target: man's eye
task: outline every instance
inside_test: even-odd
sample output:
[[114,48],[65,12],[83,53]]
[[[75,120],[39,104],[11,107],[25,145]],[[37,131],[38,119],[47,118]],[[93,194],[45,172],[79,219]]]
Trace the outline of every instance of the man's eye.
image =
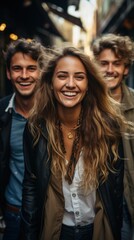
[[36,71],[37,68],[35,67],[31,67],[27,69],[32,72]]
[[108,64],[105,62],[100,62],[101,67],[102,66],[106,66]]
[[122,64],[119,62],[115,62],[114,65],[116,66],[120,66]]
[[13,67],[12,70],[16,72],[19,71],[20,71],[21,68],[19,67]]

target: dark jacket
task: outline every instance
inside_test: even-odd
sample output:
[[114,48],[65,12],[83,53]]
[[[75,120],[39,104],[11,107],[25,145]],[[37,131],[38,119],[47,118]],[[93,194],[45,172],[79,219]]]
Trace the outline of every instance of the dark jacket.
[[12,113],[12,109],[8,109],[10,110],[8,112],[4,112],[7,107],[11,98],[11,94],[10,96],[4,97],[4,98],[0,100],[0,208],[3,213],[5,201],[4,195],[5,191],[5,189],[9,180],[10,171],[9,169],[9,165],[10,147],[10,135],[11,129]]
[[[25,167],[25,173],[23,187],[22,217],[25,236],[24,235],[23,239],[28,240],[35,240],[40,239],[39,237],[42,230],[42,225],[44,213],[44,207],[49,181],[50,173],[50,169],[51,159],[48,159],[47,144],[47,133],[45,127],[43,130],[43,135],[41,135],[39,141],[35,147],[33,147],[33,140],[26,126],[24,134],[24,145]],[[114,239],[119,240],[121,239],[120,232],[121,232],[122,220],[123,184],[123,160],[119,159],[116,164],[117,174],[110,173],[106,182],[100,185],[98,189],[99,194],[105,211],[113,233]],[[119,154],[122,159],[123,157],[122,141],[119,147]],[[58,222],[61,226],[62,221]],[[52,210],[53,212],[53,205]]]
[[38,143],[34,148],[33,145],[33,140],[30,134],[29,133],[27,125],[26,126],[24,133],[24,150],[25,168],[24,181],[23,185],[22,206],[22,216],[23,226],[25,229],[25,231],[22,230],[22,234],[25,234],[22,239],[25,240],[29,239],[30,240],[37,240],[39,235],[40,230],[42,225],[41,222],[42,218],[41,217],[43,213],[43,208],[46,196],[47,189],[50,175],[50,167],[51,161],[48,157],[47,146],[47,133],[45,129],[44,131],[44,135],[41,135],[41,136]]

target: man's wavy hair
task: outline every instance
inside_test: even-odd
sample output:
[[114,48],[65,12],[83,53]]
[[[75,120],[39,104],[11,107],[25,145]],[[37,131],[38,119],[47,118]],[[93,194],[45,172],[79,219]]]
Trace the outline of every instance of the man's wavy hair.
[[45,47],[38,41],[37,41],[34,39],[19,38],[19,39],[15,41],[11,41],[11,42],[7,47],[6,51],[4,52],[3,52],[7,69],[10,70],[10,66],[12,58],[16,53],[20,52],[29,56],[34,60],[39,62],[39,65],[40,69],[43,69],[45,62],[45,58],[44,60],[45,54],[44,55]]
[[91,49],[96,60],[97,60],[101,52],[105,49],[110,49],[114,52],[116,56],[124,60],[125,65],[128,67],[131,65],[134,60],[134,42],[128,36],[124,36],[108,33],[110,34],[105,34],[95,39],[91,45]]

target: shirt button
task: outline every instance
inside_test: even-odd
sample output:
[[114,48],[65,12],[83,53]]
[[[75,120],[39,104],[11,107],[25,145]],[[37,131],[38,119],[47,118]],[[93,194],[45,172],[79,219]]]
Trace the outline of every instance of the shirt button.
[[75,212],[76,216],[79,216],[79,211],[77,211]]
[[74,193],[71,195],[74,197],[76,197],[76,194]]

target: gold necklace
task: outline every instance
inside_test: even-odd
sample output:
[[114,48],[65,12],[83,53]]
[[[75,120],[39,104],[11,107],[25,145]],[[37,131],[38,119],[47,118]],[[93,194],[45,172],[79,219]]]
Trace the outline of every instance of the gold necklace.
[[[74,176],[75,168],[76,164],[78,160],[78,158],[80,151],[80,142],[81,130],[82,114],[83,113],[81,113],[77,123],[77,126],[73,128],[72,129],[65,126],[65,128],[70,129],[70,130],[67,137],[70,139],[75,138],[73,140],[72,152],[71,156],[70,161],[67,166],[67,170],[65,178],[68,182],[70,184],[71,184]],[[63,135],[62,126],[64,126],[64,124],[59,121],[58,125],[59,129],[59,134],[61,147],[64,155],[65,153],[66,155],[66,151],[64,143],[64,139]],[[72,133],[71,130],[75,130],[75,134]],[[72,134],[69,134],[70,133]],[[70,137],[71,135],[71,138]]]
[[69,128],[65,125],[62,123],[61,124],[61,129],[62,127],[62,126],[66,129],[70,131],[67,133],[67,138],[71,140],[73,139],[75,134],[74,134],[71,132],[76,130],[76,127],[70,128]]
[[73,135],[71,131],[67,133],[68,140],[69,139],[73,139],[74,136]]

